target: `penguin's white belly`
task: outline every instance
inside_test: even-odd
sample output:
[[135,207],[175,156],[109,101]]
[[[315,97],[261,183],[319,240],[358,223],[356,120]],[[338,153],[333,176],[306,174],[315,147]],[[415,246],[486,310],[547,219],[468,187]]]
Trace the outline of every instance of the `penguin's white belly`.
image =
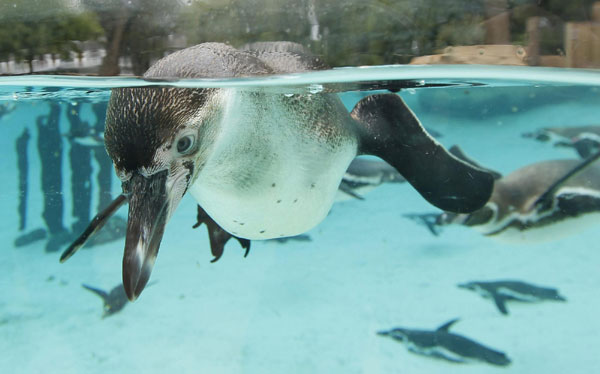
[[538,227],[533,227],[526,230],[521,230],[510,227],[497,234],[489,236],[495,238],[501,241],[513,244],[528,244],[549,242],[581,233],[598,224],[600,217],[600,213],[587,213],[578,217],[566,218],[556,223]]
[[[190,192],[203,208],[220,226],[233,235],[253,240],[298,235],[312,228],[324,219],[332,206],[341,178],[357,152],[357,141],[353,136],[338,137],[335,142],[308,131],[301,115],[284,107],[278,107],[276,97],[270,105],[266,103],[257,109],[257,105],[247,105],[237,94],[230,92],[222,121],[223,126],[215,140],[215,146],[195,182],[190,188]],[[341,122],[330,126],[344,126]],[[334,114],[333,121],[340,120]]]

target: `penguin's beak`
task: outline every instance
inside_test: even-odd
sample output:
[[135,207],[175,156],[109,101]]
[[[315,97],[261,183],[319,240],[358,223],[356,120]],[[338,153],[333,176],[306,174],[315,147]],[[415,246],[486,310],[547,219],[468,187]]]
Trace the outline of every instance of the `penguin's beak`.
[[167,186],[168,171],[166,170],[147,177],[136,174],[124,184],[124,191],[129,197],[129,207],[127,231],[123,262],[123,284],[129,300],[134,301],[141,293],[148,281],[158,252],[168,218],[170,199],[166,186]]

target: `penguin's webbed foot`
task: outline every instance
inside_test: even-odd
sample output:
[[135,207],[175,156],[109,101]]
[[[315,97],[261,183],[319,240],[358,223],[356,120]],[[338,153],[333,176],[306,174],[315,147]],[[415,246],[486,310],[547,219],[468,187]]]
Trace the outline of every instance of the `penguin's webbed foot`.
[[203,224],[206,224],[208,230],[211,252],[214,257],[211,261],[211,264],[219,260],[223,253],[225,244],[233,237],[240,243],[241,247],[245,249],[244,257],[248,256],[250,249],[250,240],[238,237],[231,234],[226,231],[215,222],[199,204],[198,206],[197,221],[192,228],[196,228]]

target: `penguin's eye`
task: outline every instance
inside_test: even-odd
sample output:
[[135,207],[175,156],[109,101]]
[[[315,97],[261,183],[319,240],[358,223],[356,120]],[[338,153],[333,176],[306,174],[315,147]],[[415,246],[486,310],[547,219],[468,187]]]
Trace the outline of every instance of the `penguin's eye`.
[[195,137],[192,135],[187,135],[182,137],[177,141],[176,148],[177,148],[177,152],[181,154],[185,154],[190,153],[193,148],[195,144]]

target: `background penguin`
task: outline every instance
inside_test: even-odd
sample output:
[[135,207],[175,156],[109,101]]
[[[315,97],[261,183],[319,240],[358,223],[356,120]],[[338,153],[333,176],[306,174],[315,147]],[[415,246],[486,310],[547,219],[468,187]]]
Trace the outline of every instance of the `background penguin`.
[[[251,91],[232,88],[212,89],[156,88],[117,88],[112,91],[107,114],[105,144],[123,186],[123,193],[100,217],[105,219],[126,202],[130,203],[123,266],[124,287],[131,301],[142,291],[149,278],[167,222],[185,193],[189,191],[209,217],[223,230],[234,237],[250,240],[276,238],[301,234],[318,224],[328,214],[343,175],[351,161],[359,154],[372,154],[389,163],[432,204],[444,210],[464,213],[473,211],[484,205],[492,191],[493,179],[489,174],[454,157],[428,134],[400,97],[394,94],[373,95],[362,99],[349,115],[337,94],[295,94],[290,96],[259,89]],[[287,47],[240,51],[221,43],[205,43],[178,51],[158,61],[143,76],[150,79],[207,78],[229,78],[310,71],[324,67],[314,57]],[[103,223],[103,219],[94,219],[91,225],[60,258],[62,262],[75,252]]]
[[[524,167],[502,178],[498,172],[491,198],[485,206],[470,214],[443,213],[434,218],[431,214],[420,215],[412,215],[408,218],[420,220],[436,235],[440,227],[451,224],[459,224],[475,228],[485,235],[513,242],[536,242],[553,240],[579,232],[592,225],[597,223],[600,215],[600,166],[593,163],[600,157],[600,153],[586,160],[556,160],[539,162]],[[450,150],[457,155],[464,155],[456,145]]]
[[369,191],[384,183],[402,183],[406,181],[398,171],[386,162],[379,160],[360,158],[356,158],[351,163],[345,173],[340,184],[338,193],[336,197],[336,201],[342,201],[351,198],[364,199],[363,195]]
[[410,352],[448,361],[458,363],[465,363],[471,361],[479,361],[499,366],[505,366],[511,363],[510,359],[502,352],[487,347],[475,341],[460,335],[449,332],[450,327],[459,320],[453,319],[440,326],[435,330],[429,330],[411,329],[400,327],[385,331],[378,332],[378,335],[387,336],[406,345]]
[[508,315],[508,311],[506,307],[506,301],[511,300],[530,303],[539,302],[546,300],[555,301],[567,301],[564,297],[559,294],[557,289],[537,286],[520,281],[512,280],[502,280],[500,281],[473,281],[458,285],[458,287],[474,291],[485,298],[493,300],[499,311],[504,315]]
[[122,310],[126,306],[129,301],[126,294],[122,284],[120,284],[112,288],[110,292],[105,291],[82,283],[82,287],[102,298],[103,302],[103,313],[102,318],[105,318],[114,314]]
[[524,133],[522,137],[531,138],[543,142],[550,142],[556,147],[573,147],[581,158],[586,158],[600,151],[600,126],[578,126],[576,127],[565,127],[543,128],[531,133]]

